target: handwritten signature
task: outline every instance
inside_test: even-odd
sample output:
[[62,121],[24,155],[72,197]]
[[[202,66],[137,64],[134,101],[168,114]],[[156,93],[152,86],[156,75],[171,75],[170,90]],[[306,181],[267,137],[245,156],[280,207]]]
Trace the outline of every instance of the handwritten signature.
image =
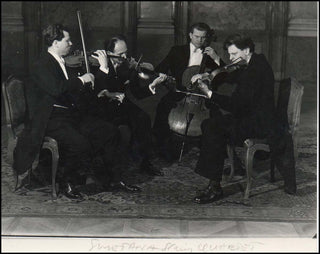
[[123,242],[116,244],[112,244],[100,239],[91,239],[91,246],[89,251],[105,251],[112,252],[135,251],[140,251],[144,252],[151,251],[174,252],[194,252],[201,251],[205,252],[216,251],[250,251],[254,250],[256,246],[264,244],[260,242],[240,243],[222,243],[217,244],[213,243],[199,243],[198,245],[187,247],[189,246],[181,246],[175,243],[169,242],[159,244],[151,243],[147,243],[143,244],[134,242]]

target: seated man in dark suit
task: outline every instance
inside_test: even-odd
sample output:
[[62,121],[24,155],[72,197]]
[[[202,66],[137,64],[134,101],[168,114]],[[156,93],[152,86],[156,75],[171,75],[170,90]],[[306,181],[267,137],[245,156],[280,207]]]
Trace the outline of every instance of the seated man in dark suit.
[[[165,80],[165,75],[161,75],[153,81],[148,81],[146,85],[138,76],[138,73],[133,66],[131,61],[127,61],[127,47],[125,37],[121,35],[117,35],[110,39],[106,44],[106,51],[110,56],[102,68],[97,71],[96,76],[95,92],[99,98],[100,110],[96,112],[101,118],[110,121],[116,125],[128,125],[132,134],[132,144],[137,146],[140,153],[141,160],[140,165],[140,170],[153,175],[163,175],[163,172],[155,167],[151,162],[153,154],[151,126],[151,120],[149,115],[139,107],[131,101],[127,94],[128,89],[136,99],[141,99],[155,94],[155,86]],[[99,51],[98,54],[106,54],[102,51]]]
[[[224,82],[237,85],[231,96],[222,95],[209,89],[207,84],[201,81],[201,77],[206,75],[198,75],[195,79],[200,79],[199,87],[208,98],[207,103],[210,107],[210,118],[203,121],[201,125],[202,135],[200,154],[195,171],[202,176],[210,180],[207,189],[201,194],[195,197],[194,201],[200,204],[213,202],[222,198],[223,194],[220,184],[222,177],[227,143],[234,145],[242,146],[244,140],[248,138],[271,138],[273,133],[275,117],[274,96],[274,77],[273,70],[263,54],[258,54],[254,52],[255,46],[251,38],[241,35],[236,34],[228,37],[224,43],[224,48],[228,51],[231,62],[245,61],[247,65],[232,72],[224,78]],[[226,111],[230,113],[222,113]]]
[[[188,37],[189,43],[185,45],[175,46],[171,48],[169,53],[155,69],[158,72],[169,74],[175,78],[177,83],[176,88],[180,90],[186,90],[182,82],[182,78],[183,74],[188,67],[198,65],[198,66],[203,65],[208,71],[212,71],[224,65],[224,64],[220,57],[218,56],[213,48],[209,46],[211,41],[215,41],[216,36],[213,30],[205,23],[197,23],[190,26]],[[171,134],[168,122],[168,117],[170,112],[185,95],[182,93],[177,93],[175,90],[171,89],[160,101],[157,107],[155,120],[154,122],[153,131],[158,142],[159,148],[163,155],[170,161],[172,160],[171,147],[170,145],[171,141]]]
[[[13,168],[17,176],[16,189],[17,191],[26,185],[27,173],[40,150],[44,136],[49,136],[57,140],[59,149],[65,160],[65,170],[62,180],[62,190],[66,196],[77,199],[82,198],[80,194],[76,192],[72,186],[72,181],[77,178],[77,173],[80,169],[89,180],[95,173],[92,168],[93,147],[101,146],[106,147],[106,151],[110,152],[109,156],[116,157],[116,148],[119,142],[119,133],[117,128],[111,124],[105,123],[98,125],[99,128],[103,128],[105,133],[99,140],[95,138],[94,130],[97,126],[92,126],[90,132],[88,124],[83,125],[82,116],[78,110],[74,99],[84,87],[84,85],[88,83],[92,84],[94,80],[93,74],[88,73],[78,77],[70,77],[66,69],[63,56],[67,55],[70,50],[72,43],[68,32],[63,26],[59,24],[49,25],[43,32],[44,40],[48,47],[47,52],[32,66],[30,76],[26,83],[26,90],[28,113],[28,120],[23,131],[19,137],[14,153],[14,161]],[[118,177],[117,181],[123,185]]]

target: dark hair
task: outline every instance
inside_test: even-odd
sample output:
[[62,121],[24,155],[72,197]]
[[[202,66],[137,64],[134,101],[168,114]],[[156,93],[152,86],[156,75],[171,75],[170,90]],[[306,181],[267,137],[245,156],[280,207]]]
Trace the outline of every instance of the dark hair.
[[124,35],[120,34],[118,35],[113,36],[110,40],[105,41],[105,50],[107,51],[114,52],[114,50],[116,42],[121,41],[125,41],[123,42],[127,43],[126,37]]
[[255,45],[251,38],[249,36],[237,34],[233,34],[233,35],[228,36],[226,40],[224,42],[223,47],[226,51],[228,47],[234,44],[237,48],[242,50],[246,48],[249,48],[251,53],[253,53],[255,49]]
[[[189,31],[189,33],[193,33],[194,29],[196,29],[202,31],[206,31],[206,36],[209,42],[218,40],[217,39],[217,37],[213,28],[212,30],[206,23],[200,22],[198,23],[196,23],[190,26]],[[188,37],[188,41],[190,41],[189,35]]]
[[53,24],[55,25],[50,25],[46,28],[44,29],[42,33],[44,37],[44,41],[47,46],[52,46],[53,41],[55,40],[59,41],[63,39],[64,37],[63,31],[64,31],[68,30],[63,25],[59,24]]

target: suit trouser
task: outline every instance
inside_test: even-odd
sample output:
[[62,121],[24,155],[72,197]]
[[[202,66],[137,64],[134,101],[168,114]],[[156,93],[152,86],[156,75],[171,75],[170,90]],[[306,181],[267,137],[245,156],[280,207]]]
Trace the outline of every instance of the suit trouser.
[[222,176],[224,164],[224,161],[226,157],[226,147],[229,139],[228,138],[230,131],[232,127],[232,120],[229,116],[227,117],[223,116],[218,110],[213,117],[204,120],[201,125],[202,136],[201,138],[200,155],[196,167],[195,172],[208,179],[218,181],[218,182],[222,180]]
[[113,125],[102,120],[92,117],[81,118],[75,112],[65,112],[62,110],[55,110],[49,120],[46,131],[46,135],[51,137],[57,140],[61,152],[64,159],[66,172],[65,173],[65,177],[71,180],[76,171],[80,171],[80,174],[87,175],[94,175],[98,173],[93,167],[93,158],[98,155],[101,155],[103,159],[105,168],[102,172],[100,170],[100,177],[112,178],[116,181],[120,180],[123,168],[119,146],[119,130]]
[[201,125],[202,134],[201,141],[200,154],[195,171],[199,174],[211,180],[221,181],[223,172],[224,161],[227,156],[226,149],[228,144],[235,146],[243,146],[243,142],[248,138],[266,138],[265,130],[260,126],[257,125],[258,120],[251,116],[236,118],[231,114],[224,114],[216,108],[210,111],[210,118],[203,121]]
[[135,145],[141,154],[138,155],[144,159],[148,159],[153,156],[152,133],[151,124],[151,120],[149,115],[136,105],[130,101],[126,101],[119,106],[115,106],[114,104],[108,108],[106,115],[108,120],[114,124],[118,126],[123,124],[124,125],[128,125],[132,133],[132,139],[133,149]]

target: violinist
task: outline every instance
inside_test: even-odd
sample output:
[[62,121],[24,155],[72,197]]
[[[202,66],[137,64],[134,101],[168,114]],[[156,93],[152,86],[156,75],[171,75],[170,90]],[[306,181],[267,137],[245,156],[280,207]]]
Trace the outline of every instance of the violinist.
[[74,199],[82,199],[81,195],[73,188],[74,182],[71,182],[78,177],[77,169],[83,169],[88,177],[93,173],[91,169],[90,149],[88,143],[88,138],[81,133],[78,127],[79,120],[74,103],[73,96],[86,86],[94,81],[94,76],[90,72],[78,77],[71,77],[66,69],[63,57],[69,53],[72,43],[69,33],[66,28],[59,24],[49,25],[50,26],[43,30],[44,41],[48,47],[47,51],[39,60],[35,62],[31,69],[29,78],[25,81],[28,111],[28,120],[21,135],[19,135],[17,145],[14,152],[14,161],[13,166],[16,176],[16,191],[19,191],[26,186],[28,172],[40,149],[44,136],[49,136],[57,140],[59,146],[59,150],[64,152],[62,155],[65,159],[65,171],[61,180],[62,192],[68,197]]
[[[189,44],[172,47],[170,51],[163,61],[156,67],[156,71],[168,74],[170,74],[175,77],[177,85],[175,86],[180,90],[185,90],[182,83],[182,78],[183,74],[188,67],[196,65],[202,65],[210,71],[214,70],[225,64],[217,54],[213,48],[209,46],[211,41],[216,41],[216,36],[213,30],[205,23],[195,23],[190,27],[188,37]],[[177,102],[183,99],[184,95],[175,91],[174,89],[170,89],[170,91],[162,98],[157,106],[155,120],[153,128],[153,132],[158,142],[160,153],[169,161],[173,160],[171,143],[171,134],[168,122],[168,116],[173,107],[177,107]]]
[[127,94],[129,89],[131,93],[136,99],[141,99],[155,94],[155,86],[165,80],[165,75],[161,75],[146,85],[142,85],[137,72],[133,66],[132,61],[128,61],[127,56],[127,46],[125,37],[122,35],[116,35],[106,42],[106,51],[108,55],[117,56],[122,58],[107,57],[108,59],[100,68],[96,74],[96,79],[95,92],[99,99],[100,111],[98,112],[99,116],[118,125],[126,125],[131,129],[132,145],[131,150],[135,145],[140,152],[139,157],[141,158],[139,163],[141,171],[153,175],[163,175],[163,172],[152,164],[151,160],[153,156],[152,146],[151,120],[149,115],[139,107],[131,101]]
[[[272,133],[274,122],[274,77],[273,70],[263,54],[259,54],[255,53],[255,46],[251,38],[243,35],[236,34],[228,37],[224,43],[224,49],[228,51],[231,62],[243,60],[247,63],[247,67],[238,69],[226,76],[224,81],[236,85],[235,89],[231,96],[222,95],[209,89],[208,85],[201,81],[198,74],[199,87],[208,99],[207,103],[210,107],[210,118],[203,121],[201,125],[202,135],[200,151],[200,155],[195,170],[200,175],[209,179],[208,187],[199,195],[194,198],[195,203],[201,204],[213,202],[223,197],[223,192],[220,183],[222,176],[226,154],[226,149],[227,143],[234,145],[241,146],[246,138],[270,138]],[[226,114],[222,112],[230,112]]]

